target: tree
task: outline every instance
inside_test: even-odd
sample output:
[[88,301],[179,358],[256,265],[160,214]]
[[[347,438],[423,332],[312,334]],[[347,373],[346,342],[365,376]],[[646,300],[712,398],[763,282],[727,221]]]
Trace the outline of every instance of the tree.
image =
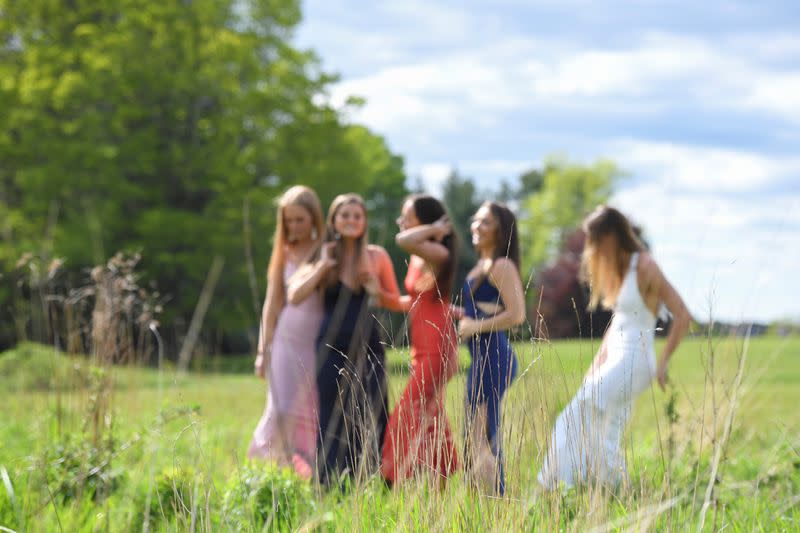
[[520,203],[529,196],[540,191],[544,182],[544,175],[539,169],[531,168],[518,176],[516,184],[512,184],[505,180],[501,182],[499,190],[495,196],[497,200],[518,208]]
[[471,218],[481,204],[475,184],[470,178],[462,176],[454,169],[445,181],[442,188],[442,199],[450,214],[454,228],[459,240],[459,248],[458,267],[455,280],[454,289],[460,287],[465,279],[467,274],[474,264],[477,258],[472,245],[470,229]]
[[575,229],[565,238],[564,245],[556,259],[538,273],[535,282],[537,297],[531,301],[529,319],[534,325],[534,334],[539,337],[548,338],[570,338],[574,337],[593,338],[601,338],[611,317],[611,313],[601,308],[593,312],[588,311],[588,287],[579,280],[582,253],[585,241],[585,235],[581,229]]
[[551,158],[546,161],[541,180],[533,174],[528,174],[531,185],[541,183],[540,189],[526,198],[523,202],[520,220],[521,243],[525,265],[537,272],[550,260],[554,258],[565,243],[565,238],[578,227],[585,216],[599,204],[607,202],[615,184],[622,175],[614,163],[602,159],[588,166],[572,163],[562,158]]
[[[389,152],[384,141],[364,128],[343,123],[343,113],[320,100],[335,77],[323,72],[315,54],[292,47],[290,38],[301,17],[299,0],[199,0],[167,3],[148,0],[55,3],[44,0],[0,1],[0,111],[5,127],[0,136],[0,224],[4,238],[0,246],[0,260],[5,273],[26,250],[62,257],[74,284],[80,283],[87,266],[103,263],[118,250],[141,251],[143,275],[170,296],[164,316],[176,343],[184,332],[212,261],[219,255],[226,263],[206,320],[205,339],[213,345],[246,350],[246,344],[230,342],[256,323],[258,302],[264,286],[263,274],[275,223],[273,197],[292,183],[302,182],[316,188],[325,202],[345,189],[365,193],[372,209],[378,242],[387,242],[387,220],[395,198],[405,191],[402,159]],[[10,311],[6,300],[0,313]]]
[[523,257],[523,277],[526,285],[530,280],[535,289],[528,293],[529,310],[528,315],[535,335],[562,337],[595,335],[604,328],[609,316],[606,312],[587,313],[586,289],[578,279],[581,252],[584,240],[582,232],[578,231],[583,218],[599,204],[607,202],[621,173],[611,161],[600,160],[590,165],[572,163],[563,158],[550,157],[541,171],[533,169],[520,176],[520,192],[527,190],[533,191],[522,200],[519,207],[520,241]]

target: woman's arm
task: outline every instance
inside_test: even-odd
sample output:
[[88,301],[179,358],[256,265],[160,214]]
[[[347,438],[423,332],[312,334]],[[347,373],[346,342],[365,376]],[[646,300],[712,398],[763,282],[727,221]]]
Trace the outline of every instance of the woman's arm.
[[408,312],[412,304],[411,297],[407,295],[403,296],[400,293],[391,259],[385,249],[376,245],[370,245],[368,251],[371,265],[374,276],[372,280],[366,279],[364,285],[372,296],[376,297],[380,306],[393,311],[402,312]]
[[647,282],[648,292],[657,294],[659,303],[663,301],[674,318],[658,364],[656,378],[659,386],[664,390],[667,380],[667,368],[669,360],[687,332],[691,322],[691,316],[682,298],[666,278],[654,260],[647,255],[642,262],[645,278]]
[[320,284],[329,270],[335,266],[337,262],[332,255],[335,242],[324,243],[321,249],[320,259],[308,268],[302,269],[290,278],[289,285],[287,291],[287,298],[291,304],[296,305],[305,300]]
[[285,304],[282,279],[269,281],[263,306],[259,330],[259,338],[257,348],[257,354],[255,362],[255,372],[257,376],[265,378],[267,369],[270,364],[271,348],[276,323],[280,312]]
[[459,335],[463,339],[485,332],[505,330],[523,323],[526,317],[524,295],[520,276],[515,264],[506,258],[500,258],[495,261],[489,274],[490,280],[497,288],[505,306],[504,310],[489,318],[476,320],[464,317],[459,324]]
[[395,240],[398,246],[410,254],[420,257],[429,263],[437,267],[448,260],[449,250],[440,241],[452,232],[451,224],[446,220],[443,219],[431,224],[420,225],[400,232],[396,236]]

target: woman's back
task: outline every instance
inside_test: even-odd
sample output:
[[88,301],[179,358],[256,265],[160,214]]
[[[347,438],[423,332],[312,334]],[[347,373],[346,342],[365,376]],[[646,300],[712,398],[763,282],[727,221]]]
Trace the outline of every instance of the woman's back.
[[404,283],[406,290],[412,300],[412,305],[409,312],[411,345],[417,351],[431,353],[440,351],[444,345],[455,345],[455,330],[449,310],[449,295],[442,294],[436,284],[432,273],[426,271],[419,261],[411,260]]
[[610,347],[620,344],[627,347],[633,344],[647,348],[652,348],[656,323],[656,318],[646,305],[640,291],[638,284],[637,266],[640,254],[636,252],[631,255],[630,262],[617,297],[612,320],[609,326],[608,341]]

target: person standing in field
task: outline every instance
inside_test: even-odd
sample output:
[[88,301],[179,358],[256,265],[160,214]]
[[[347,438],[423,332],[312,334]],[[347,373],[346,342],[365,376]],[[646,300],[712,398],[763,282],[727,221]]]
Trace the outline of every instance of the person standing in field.
[[311,465],[316,453],[317,395],[315,384],[315,361],[316,347],[313,336],[308,335],[309,331],[317,331],[323,318],[322,303],[319,294],[311,293],[304,298],[288,303],[286,291],[288,279],[318,251],[323,237],[324,219],[320,202],[315,192],[306,186],[293,186],[279,198],[275,237],[268,273],[268,286],[260,326],[255,372],[258,376],[266,379],[268,387],[266,408],[254,432],[247,456],[271,459],[282,465],[292,464],[301,476],[311,477]]
[[[622,436],[631,415],[633,404],[637,397],[649,387],[654,377],[663,390],[666,383],[669,359],[687,331],[691,318],[683,301],[636,236],[627,218],[615,208],[600,206],[582,223],[587,239],[582,258],[583,272],[590,285],[590,309],[594,309],[600,304],[615,312],[596,356],[576,395],[557,418],[543,465],[538,476],[539,483],[547,489],[593,482],[613,489],[628,480],[622,441]],[[672,314],[673,323],[660,359],[656,364],[654,344],[657,311],[663,303]]]
[[328,213],[326,236],[319,259],[292,280],[288,292],[290,302],[301,301],[321,288],[323,300],[324,315],[321,327],[314,330],[306,327],[306,336],[316,336],[317,356],[317,388],[319,396],[319,415],[317,469],[319,480],[325,484],[337,483],[343,475],[364,479],[378,471],[387,420],[388,404],[384,349],[380,339],[377,322],[370,307],[371,300],[380,305],[398,298],[399,292],[391,260],[383,247],[367,244],[367,213],[363,199],[355,194],[342,194],[333,200]]
[[457,337],[450,308],[450,299],[457,258],[456,239],[444,207],[437,199],[427,195],[412,195],[405,200],[398,222],[401,231],[396,236],[396,243],[411,255],[405,280],[407,294],[390,303],[390,309],[409,313],[411,369],[408,382],[390,417],[383,447],[381,473],[390,484],[398,483],[420,471],[427,471],[444,480],[457,468],[457,455],[445,409],[445,389],[448,381],[458,369]]
[[525,322],[525,305],[520,273],[520,255],[516,217],[504,204],[486,201],[473,216],[471,227],[472,242],[479,256],[478,261],[469,273],[463,288],[463,309],[458,312],[462,317],[457,328],[460,338],[467,342],[472,359],[467,378],[466,405],[467,434],[465,450],[465,466],[476,481],[501,495],[505,493],[505,480],[501,441],[501,403],[504,395],[517,373],[517,359],[509,342],[507,330]]

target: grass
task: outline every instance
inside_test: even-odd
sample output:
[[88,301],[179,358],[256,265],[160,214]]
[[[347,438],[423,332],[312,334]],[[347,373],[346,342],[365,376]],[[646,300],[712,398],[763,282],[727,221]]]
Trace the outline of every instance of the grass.
[[[535,478],[555,416],[574,393],[596,349],[596,342],[585,340],[517,344],[522,373],[506,398],[504,427],[508,493],[503,500],[470,489],[459,472],[443,489],[423,478],[390,492],[377,480],[344,492],[325,493],[312,485],[308,502],[300,502],[302,520],[294,526],[307,530],[547,530],[699,529],[708,530],[798,530],[800,522],[800,381],[800,337],[764,337],[750,340],[738,388],[736,384],[740,359],[746,348],[742,338],[686,339],[672,360],[670,389],[665,393],[654,387],[639,399],[625,443],[632,483],[629,490],[613,494],[592,488],[553,494],[538,492]],[[64,467],[63,457],[53,453],[55,444],[87,436],[86,414],[96,397],[87,363],[32,344],[0,356],[0,385],[5,391],[0,428],[0,464],[7,472],[14,497],[9,501],[8,484],[0,480],[0,525],[19,530],[122,531],[142,529],[142,503],[166,470],[190,472],[184,514],[146,524],[149,530],[222,530],[239,528],[223,510],[226,491],[248,470],[244,452],[264,406],[264,382],[245,374],[195,373],[182,376],[169,370],[113,368],[114,387],[105,435],[113,438],[99,473],[117,481],[107,498],[92,499],[86,491],[68,499],[59,496],[56,481],[41,473]],[[447,387],[448,414],[461,441],[463,418],[464,373],[458,374]],[[404,385],[405,352],[390,351],[392,403]],[[87,476],[93,469],[79,466],[64,475]]]

